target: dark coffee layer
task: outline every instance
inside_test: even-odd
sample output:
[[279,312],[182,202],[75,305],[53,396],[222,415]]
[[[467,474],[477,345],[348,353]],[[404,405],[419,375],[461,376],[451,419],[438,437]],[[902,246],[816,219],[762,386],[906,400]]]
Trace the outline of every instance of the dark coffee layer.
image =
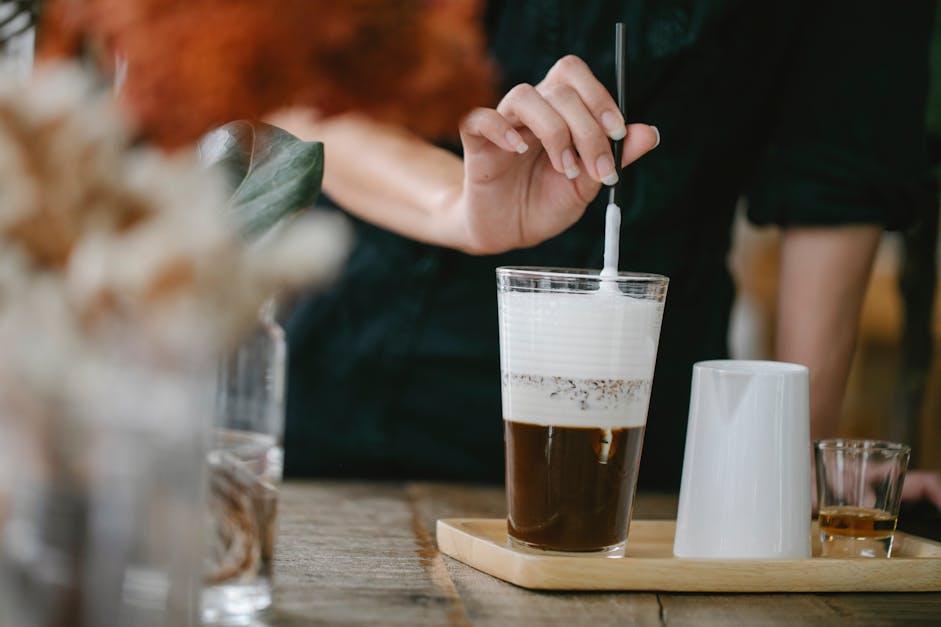
[[508,530],[511,537],[533,546],[550,550],[577,551],[600,550],[623,542],[626,538],[644,433],[643,427],[607,431],[597,428],[549,427],[505,420],[506,482],[508,505]]

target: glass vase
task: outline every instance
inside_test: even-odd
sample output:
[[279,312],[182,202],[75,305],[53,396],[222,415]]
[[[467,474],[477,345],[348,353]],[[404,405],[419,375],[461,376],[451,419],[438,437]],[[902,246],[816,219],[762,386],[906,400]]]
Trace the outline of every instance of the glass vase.
[[242,621],[270,606],[272,599],[272,563],[274,550],[278,491],[282,475],[286,346],[284,331],[275,319],[275,305],[271,301],[262,308],[254,332],[219,365],[214,429],[208,458],[209,478],[209,550],[205,566],[202,616],[205,623],[230,623]]

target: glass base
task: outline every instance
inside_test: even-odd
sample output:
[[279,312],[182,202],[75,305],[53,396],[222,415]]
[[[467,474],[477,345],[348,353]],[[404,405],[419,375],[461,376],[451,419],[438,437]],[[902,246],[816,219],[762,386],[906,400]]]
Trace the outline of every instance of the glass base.
[[844,558],[865,557],[878,558],[890,558],[893,541],[893,536],[878,538],[857,537],[840,535],[820,532],[821,557]]
[[271,582],[265,579],[248,584],[222,584],[205,587],[202,592],[201,603],[201,616],[203,624],[222,625],[250,625],[254,617],[260,612],[270,607],[272,600]]
[[617,558],[624,557],[626,549],[626,540],[617,544],[590,550],[575,550],[569,551],[563,550],[549,549],[517,539],[507,534],[508,544],[515,549],[532,554],[543,555],[573,557],[606,557]]

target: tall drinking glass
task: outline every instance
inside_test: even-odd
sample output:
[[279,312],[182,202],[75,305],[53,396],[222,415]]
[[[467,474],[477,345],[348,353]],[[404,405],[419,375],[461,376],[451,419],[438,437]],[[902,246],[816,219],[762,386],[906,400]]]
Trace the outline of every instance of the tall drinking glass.
[[550,551],[623,555],[630,521],[668,279],[660,275],[624,273],[602,279],[597,271],[524,267],[502,267],[497,270],[509,541],[520,548]]
[[202,613],[204,622],[228,624],[244,620],[271,605],[272,598],[271,567],[274,550],[278,490],[282,475],[282,439],[284,419],[284,392],[286,345],[283,331],[274,318],[274,305],[269,303],[263,310],[254,333],[222,363],[219,372],[215,427],[209,457],[209,551],[205,569]]

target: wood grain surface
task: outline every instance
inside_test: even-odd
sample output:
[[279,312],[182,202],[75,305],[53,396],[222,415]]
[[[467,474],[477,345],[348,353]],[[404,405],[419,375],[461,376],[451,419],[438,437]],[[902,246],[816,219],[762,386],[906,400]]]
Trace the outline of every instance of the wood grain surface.
[[[275,608],[254,622],[260,626],[281,627],[309,625],[733,625],[874,625],[941,624],[941,593],[795,594],[707,594],[631,592],[534,592],[503,582],[439,553],[433,537],[437,519],[464,517],[496,518],[505,515],[504,495],[501,488],[451,484],[314,481],[286,483],[279,504],[279,531],[275,561]],[[638,495],[634,518],[673,518],[676,506],[675,496]]]

